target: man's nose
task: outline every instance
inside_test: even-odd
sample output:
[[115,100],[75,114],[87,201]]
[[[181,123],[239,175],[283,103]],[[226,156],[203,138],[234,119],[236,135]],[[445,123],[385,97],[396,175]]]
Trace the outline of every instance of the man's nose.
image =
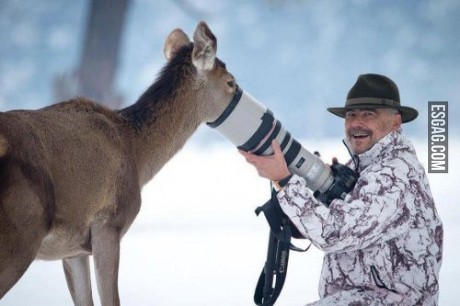
[[348,125],[351,127],[362,127],[364,124],[364,117],[360,115],[356,115],[348,120]]

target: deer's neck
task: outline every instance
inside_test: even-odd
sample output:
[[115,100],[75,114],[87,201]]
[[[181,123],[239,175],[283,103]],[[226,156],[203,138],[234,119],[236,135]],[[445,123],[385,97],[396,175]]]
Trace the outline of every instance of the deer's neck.
[[126,117],[130,120],[133,129],[131,133],[132,145],[132,149],[137,167],[141,186],[148,182],[184,145],[186,142],[196,130],[200,122],[197,115],[196,106],[196,101],[182,98],[179,95],[168,100],[159,102],[147,101],[138,102],[133,106],[122,111]]

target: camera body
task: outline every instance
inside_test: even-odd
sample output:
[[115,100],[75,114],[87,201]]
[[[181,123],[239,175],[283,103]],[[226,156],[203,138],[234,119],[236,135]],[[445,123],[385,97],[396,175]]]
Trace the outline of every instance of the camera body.
[[342,164],[335,163],[331,165],[332,175],[334,179],[333,182],[327,191],[322,193],[318,190],[314,192],[314,196],[325,205],[326,205],[328,208],[333,199],[345,199],[346,195],[353,189],[359,177],[359,173]]
[[350,172],[343,168],[335,169],[327,165],[320,159],[300,145],[274,116],[268,108],[245,91],[238,87],[233,98],[228,106],[216,120],[207,124],[232,142],[239,149],[253,154],[266,156],[274,154],[271,144],[274,139],[279,143],[288,167],[291,172],[303,177],[306,181],[308,187],[324,200],[328,200],[332,195],[341,197],[352,189],[356,180],[348,177],[355,175],[353,171],[344,165]]

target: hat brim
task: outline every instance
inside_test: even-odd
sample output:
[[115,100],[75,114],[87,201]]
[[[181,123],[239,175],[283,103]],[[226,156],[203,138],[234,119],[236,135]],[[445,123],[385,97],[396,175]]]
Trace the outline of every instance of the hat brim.
[[418,117],[418,111],[414,108],[402,106],[390,106],[370,104],[357,104],[344,107],[333,107],[327,108],[327,110],[338,117],[345,118],[345,115],[348,110],[357,109],[367,109],[388,108],[392,108],[398,110],[401,116],[402,123],[406,123],[412,121]]

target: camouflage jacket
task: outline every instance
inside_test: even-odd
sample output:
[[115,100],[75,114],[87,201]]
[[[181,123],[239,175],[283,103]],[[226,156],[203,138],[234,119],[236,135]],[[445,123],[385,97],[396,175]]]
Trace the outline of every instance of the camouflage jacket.
[[438,278],[442,260],[443,227],[436,210],[425,171],[416,156],[413,145],[397,130],[389,134],[383,138],[368,151],[358,156],[359,162],[350,161],[347,165],[353,168],[357,163],[360,176],[355,187],[343,200],[334,200],[328,209],[316,200],[306,186],[303,178],[295,175],[277,196],[283,210],[290,218],[299,231],[317,247],[325,252],[319,290],[321,300],[310,305],[437,305],[439,288]]

